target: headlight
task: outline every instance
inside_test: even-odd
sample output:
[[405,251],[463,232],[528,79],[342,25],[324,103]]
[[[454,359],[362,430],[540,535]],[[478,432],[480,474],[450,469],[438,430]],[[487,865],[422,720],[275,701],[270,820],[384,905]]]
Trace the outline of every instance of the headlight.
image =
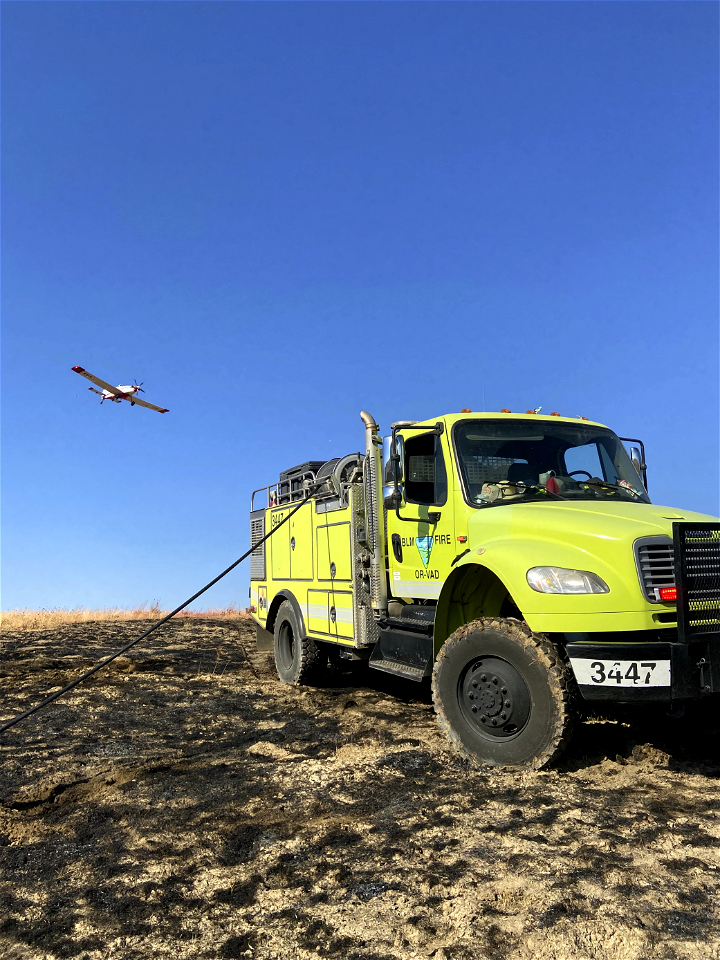
[[610,592],[606,583],[598,576],[592,572],[554,567],[534,567],[527,571],[527,581],[531,588],[539,592],[551,594],[602,594]]

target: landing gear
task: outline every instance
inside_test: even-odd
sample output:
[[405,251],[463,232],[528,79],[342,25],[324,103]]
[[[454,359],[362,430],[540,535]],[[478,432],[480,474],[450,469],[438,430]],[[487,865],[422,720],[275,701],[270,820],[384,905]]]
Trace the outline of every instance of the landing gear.
[[432,681],[433,697],[440,726],[458,751],[473,762],[491,765],[539,768],[546,766],[562,752],[570,737],[573,720],[571,704],[572,677],[557,648],[544,637],[533,634],[526,624],[518,620],[494,618],[473,621],[456,630],[443,645],[435,664]]
[[274,629],[274,653],[276,666],[279,677],[283,682],[292,685],[306,684],[318,680],[322,675],[326,665],[327,652],[310,638],[301,639],[301,630],[295,610],[289,601],[284,601],[278,612]]

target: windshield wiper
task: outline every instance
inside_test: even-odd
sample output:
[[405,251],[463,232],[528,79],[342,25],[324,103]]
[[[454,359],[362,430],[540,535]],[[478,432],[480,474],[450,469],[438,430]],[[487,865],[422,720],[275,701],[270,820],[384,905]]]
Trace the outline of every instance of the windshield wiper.
[[562,500],[566,500],[567,498],[555,492],[548,490],[545,486],[532,484],[518,484],[519,488],[521,486],[528,490],[540,491],[553,499]]
[[638,498],[642,499],[642,494],[629,485],[627,486],[608,482],[596,477],[582,482],[582,485],[593,485],[622,492],[629,493]]
[[[530,491],[541,492],[552,499],[564,501],[569,498],[548,490],[544,486],[533,484],[522,484],[518,483],[517,488],[523,491]],[[477,505],[482,507],[497,506],[505,504],[524,502],[543,502],[535,500],[535,501],[519,499],[517,494],[506,498],[500,497],[492,501],[477,501]]]

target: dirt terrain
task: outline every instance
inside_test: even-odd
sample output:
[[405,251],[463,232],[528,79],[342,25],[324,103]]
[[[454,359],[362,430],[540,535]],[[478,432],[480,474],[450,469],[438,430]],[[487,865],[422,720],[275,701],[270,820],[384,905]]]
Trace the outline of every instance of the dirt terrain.
[[[329,672],[323,687],[290,688],[277,682],[271,655],[255,652],[252,621],[172,620],[140,646],[61,700],[0,736],[0,957],[17,958],[342,958],[348,960],[431,957],[435,960],[583,960],[587,958],[720,958],[720,813],[717,794],[720,760],[716,703],[674,721],[661,710],[635,721],[590,719],[581,725],[570,751],[555,769],[539,772],[473,770],[455,756],[436,726],[427,688],[368,671]],[[46,631],[3,633],[0,718],[7,719],[143,631],[147,623],[78,623]]]

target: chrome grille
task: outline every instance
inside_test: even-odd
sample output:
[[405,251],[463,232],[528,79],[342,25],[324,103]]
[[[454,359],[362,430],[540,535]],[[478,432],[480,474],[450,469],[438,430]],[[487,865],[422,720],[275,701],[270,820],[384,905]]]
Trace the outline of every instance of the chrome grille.
[[634,545],[636,564],[640,582],[645,598],[652,603],[660,602],[659,591],[660,587],[671,587],[675,585],[673,541],[668,537],[662,536],[640,538]]
[[255,514],[251,514],[250,536],[252,551],[250,559],[250,580],[265,580],[266,573],[265,554],[265,541],[257,547],[256,546],[265,534],[265,511],[258,511],[259,515]]

